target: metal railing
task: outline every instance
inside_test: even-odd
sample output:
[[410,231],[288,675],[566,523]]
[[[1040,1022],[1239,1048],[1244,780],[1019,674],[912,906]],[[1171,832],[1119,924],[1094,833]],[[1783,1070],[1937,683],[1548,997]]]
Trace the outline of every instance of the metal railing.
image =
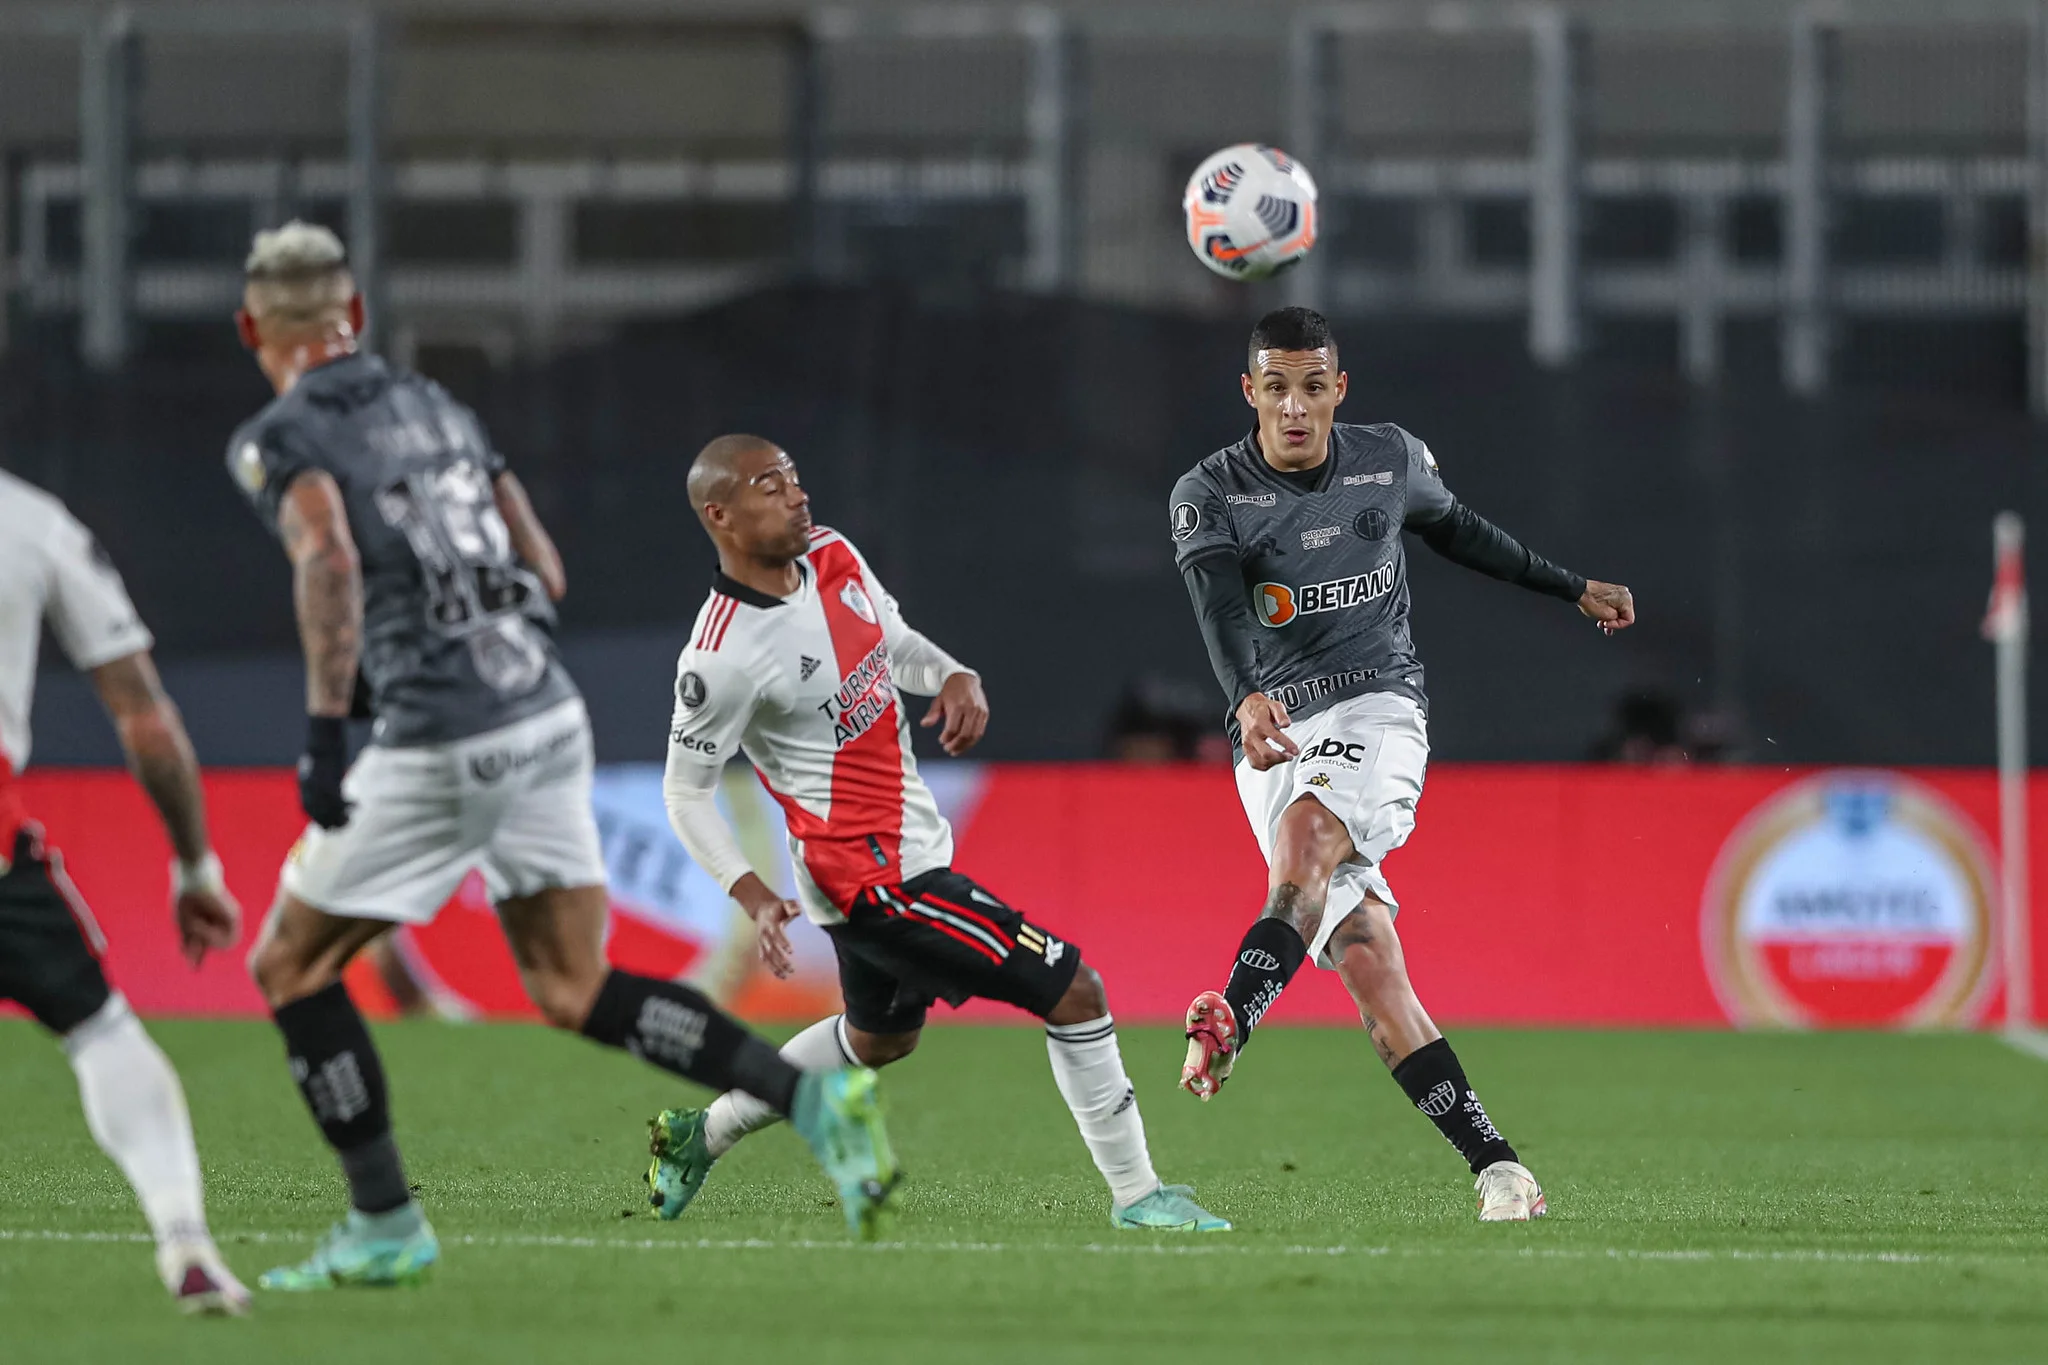
[[[239,205],[253,228],[314,200],[340,209],[358,267],[399,337],[466,329],[539,350],[627,317],[696,308],[770,281],[928,268],[930,242],[950,240],[976,280],[1004,286],[1216,307],[1216,289],[1185,259],[1171,220],[1175,168],[1205,149],[1171,133],[1134,133],[1093,114],[1131,68],[1097,59],[1104,43],[1133,41],[1114,14],[1035,7],[817,13],[788,43],[788,137],[780,153],[486,154],[394,157],[384,121],[394,33],[365,13],[298,7],[264,11],[111,9],[83,21],[70,11],[36,20],[76,37],[81,64],[78,152],[16,155],[0,203],[0,292],[29,314],[78,314],[81,352],[94,364],[117,365],[133,343],[132,320],[200,317],[233,305],[237,264],[155,261],[137,253],[136,215]],[[1218,51],[1276,64],[1279,107],[1245,120],[1244,136],[1278,136],[1320,176],[1328,222],[1321,248],[1284,286],[1294,297],[1339,311],[1527,318],[1530,352],[1545,365],[1571,365],[1585,350],[1589,315],[1675,320],[1680,368],[1701,384],[1718,378],[1729,318],[1776,319],[1784,383],[1798,393],[1823,391],[1846,320],[1940,316],[2026,319],[2032,402],[2048,412],[2048,305],[2038,264],[2048,260],[2048,26],[2040,0],[1984,0],[1919,21],[1992,34],[2025,47],[2025,113],[1995,135],[1931,138],[1841,135],[1842,39],[1864,24],[1914,21],[1913,7],[1807,4],[1772,32],[1783,53],[1783,101],[1768,145],[1607,147],[1593,132],[1592,24],[1565,6],[1366,5],[1296,11],[1282,41],[1217,37]],[[139,154],[131,90],[148,35],[267,32],[280,27],[347,48],[346,155]],[[1358,132],[1355,59],[1386,35],[1417,34],[1525,51],[1527,106],[1488,147],[1431,146]],[[753,254],[621,260],[590,251],[578,227],[593,210],[639,207],[767,213],[779,226]],[[496,203],[514,220],[511,252],[467,261],[395,259],[386,238],[394,211]],[[1889,204],[1932,223],[1916,259],[1857,259],[1840,238],[1848,210]],[[1592,228],[1616,205],[1647,209],[1666,226],[1651,248],[1617,260],[1599,252]],[[1763,209],[1774,249],[1743,250],[1734,227]],[[908,263],[882,264],[869,245],[909,231]],[[967,87],[927,91],[893,73],[923,71]],[[1510,224],[1508,249],[1477,245],[1487,224]],[[1141,181],[1104,171],[1126,163],[1158,168]],[[1172,38],[1170,17],[1145,31]],[[58,229],[75,220],[75,251]]]

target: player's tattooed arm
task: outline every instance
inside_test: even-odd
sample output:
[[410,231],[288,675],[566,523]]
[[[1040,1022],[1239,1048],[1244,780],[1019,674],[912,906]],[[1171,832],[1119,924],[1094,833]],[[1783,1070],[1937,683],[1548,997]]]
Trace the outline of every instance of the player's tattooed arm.
[[345,503],[334,479],[323,471],[312,471],[298,477],[285,492],[279,514],[279,531],[294,570],[294,601],[307,668],[307,713],[312,716],[346,718],[350,713],[358,667],[363,621],[363,589],[359,554],[348,525]]
[[514,551],[539,579],[550,600],[559,602],[566,594],[565,566],[557,547],[540,521],[522,484],[510,471],[498,473],[494,483],[495,499],[500,515],[506,524]]
[[143,650],[92,669],[91,676],[97,693],[114,726],[134,776],[157,807],[178,858],[189,866],[203,861],[210,848],[197,759],[175,703],[164,690],[150,654]]
[[180,865],[174,889],[174,909],[183,957],[196,968],[208,952],[231,948],[240,936],[240,909],[222,881],[220,863],[211,850],[199,765],[177,707],[162,686],[150,654],[145,650],[99,665],[91,674],[96,690],[115,727],[134,776],[158,810]]

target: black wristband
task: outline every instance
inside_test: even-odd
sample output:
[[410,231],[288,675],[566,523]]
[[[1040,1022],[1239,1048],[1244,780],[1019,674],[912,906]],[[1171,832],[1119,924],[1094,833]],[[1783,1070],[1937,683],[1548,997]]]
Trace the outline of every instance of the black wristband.
[[346,756],[347,746],[347,721],[345,717],[308,715],[306,753],[315,757]]

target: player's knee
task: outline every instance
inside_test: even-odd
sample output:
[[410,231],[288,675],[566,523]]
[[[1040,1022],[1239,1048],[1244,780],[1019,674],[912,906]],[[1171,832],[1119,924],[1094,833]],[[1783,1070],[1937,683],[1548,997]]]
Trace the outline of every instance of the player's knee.
[[885,1067],[910,1055],[917,1048],[922,1032],[917,1030],[896,1033],[878,1034],[865,1033],[848,1028],[847,1035],[854,1056],[861,1065],[873,1068]]
[[1084,961],[1077,968],[1074,978],[1056,1006],[1046,1017],[1048,1023],[1059,1025],[1082,1023],[1101,1018],[1109,1012],[1106,988],[1100,974]]
[[1355,1000],[1366,1003],[1376,999],[1389,989],[1400,986],[1405,981],[1405,965],[1398,940],[1390,931],[1375,925],[1363,914],[1353,914],[1332,934],[1331,954],[1337,964],[1340,977]]
[[286,942],[276,936],[266,935],[257,944],[248,957],[246,967],[268,1007],[273,1010],[311,994],[326,984],[312,965],[302,961]]

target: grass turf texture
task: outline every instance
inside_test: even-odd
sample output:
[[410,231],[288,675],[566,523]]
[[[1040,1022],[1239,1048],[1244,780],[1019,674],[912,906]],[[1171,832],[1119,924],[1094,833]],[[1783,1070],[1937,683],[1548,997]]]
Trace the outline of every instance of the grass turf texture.
[[[1547,1186],[1552,1215],[1534,1226],[1479,1226],[1463,1166],[1391,1084],[1356,1031],[1269,1029],[1217,1101],[1205,1106],[1172,1091],[1183,1042],[1163,1029],[1124,1032],[1161,1174],[1190,1183],[1240,1230],[1200,1240],[1112,1231],[1104,1191],[1056,1093],[1035,1031],[940,1028],[884,1082],[895,1138],[909,1174],[895,1246],[852,1247],[809,1159],[786,1129],[758,1135],[725,1161],[685,1220],[659,1225],[643,1204],[644,1118],[684,1092],[630,1059],[536,1029],[409,1024],[379,1028],[409,1169],[444,1240],[445,1261],[423,1289],[259,1297],[254,1320],[183,1322],[158,1289],[130,1192],[89,1140],[62,1055],[29,1024],[0,1020],[6,1159],[0,1182],[0,1357],[10,1361],[315,1362],[713,1359],[835,1361],[1139,1361],[1201,1354],[1225,1359],[1469,1361],[2042,1360],[2048,1350],[2048,1065],[1980,1037],[1459,1032],[1455,1040],[1493,1113]],[[274,1032],[259,1023],[162,1022],[152,1029],[183,1073],[201,1141],[215,1230],[243,1278],[303,1253],[344,1202],[339,1176],[288,1081]]]

